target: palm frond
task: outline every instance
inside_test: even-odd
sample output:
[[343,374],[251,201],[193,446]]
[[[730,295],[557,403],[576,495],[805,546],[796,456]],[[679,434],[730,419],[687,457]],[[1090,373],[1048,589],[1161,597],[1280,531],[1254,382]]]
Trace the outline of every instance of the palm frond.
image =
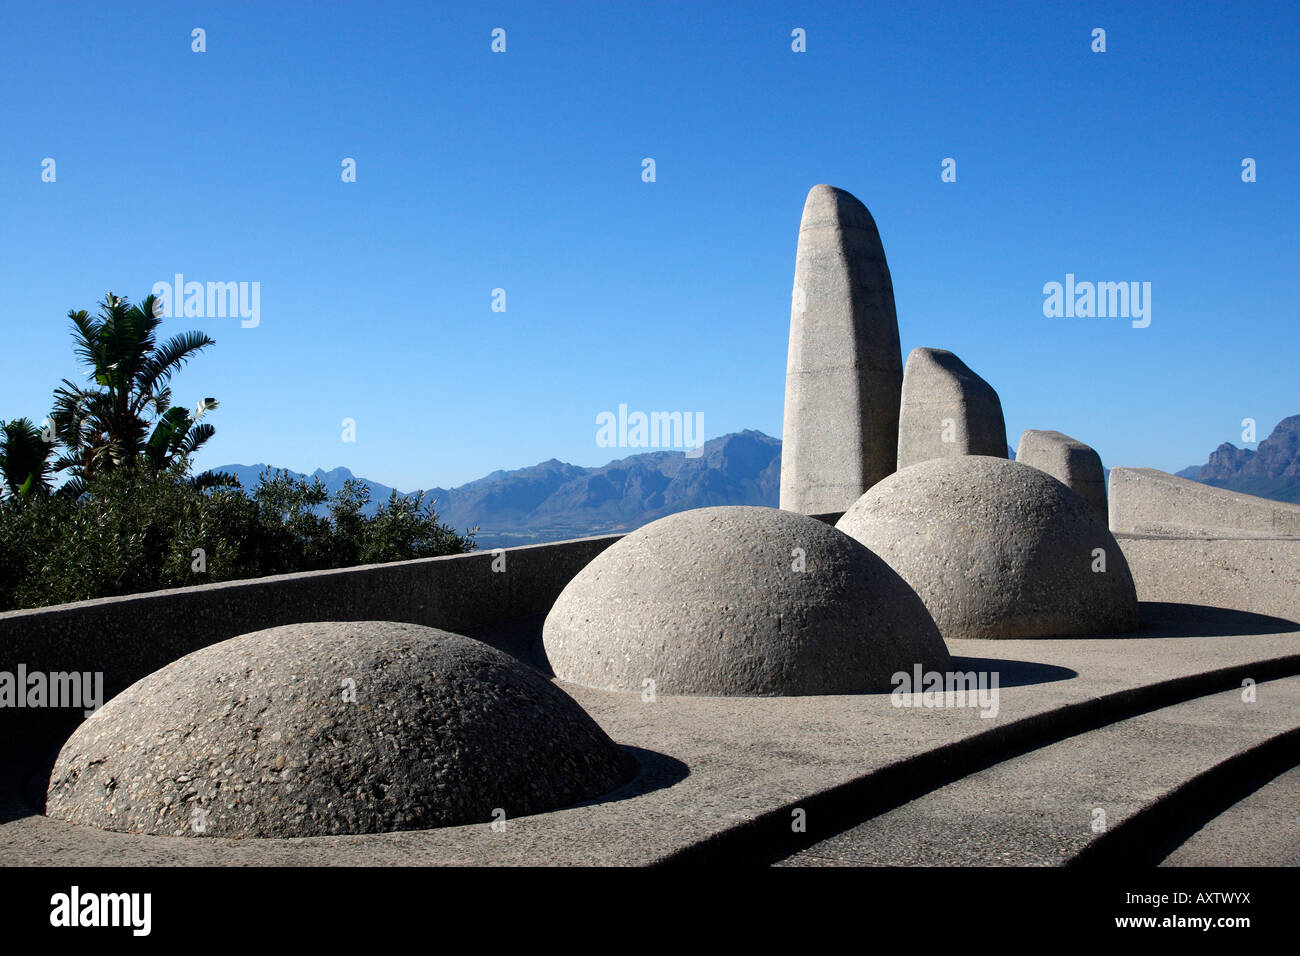
[[195,452],[215,434],[215,428],[207,423],[193,425],[187,431],[177,447],[181,453],[187,456],[191,455]]
[[11,495],[26,497],[34,493],[44,494],[49,492],[50,461],[53,445],[45,440],[43,432],[27,418],[20,418],[9,422],[0,423],[0,476]]
[[192,478],[191,482],[197,489],[204,490],[209,488],[224,487],[243,488],[237,477],[227,472],[208,470]]
[[173,337],[144,357],[141,362],[137,385],[142,395],[149,395],[167,384],[174,373],[180,370],[194,355],[215,344],[214,340],[202,332],[190,331]]

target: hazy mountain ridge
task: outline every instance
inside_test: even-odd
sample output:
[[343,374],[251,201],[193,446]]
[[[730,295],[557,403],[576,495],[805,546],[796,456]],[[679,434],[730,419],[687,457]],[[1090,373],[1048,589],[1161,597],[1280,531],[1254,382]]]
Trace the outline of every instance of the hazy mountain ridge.
[[[480,549],[627,530],[671,513],[711,505],[778,505],[781,441],[754,430],[746,430],[706,441],[698,458],[688,458],[683,451],[654,451],[623,458],[593,469],[552,460],[512,471],[498,471],[452,489],[428,489],[443,522],[461,531],[478,524]],[[265,465],[224,465],[213,469],[234,474],[246,489],[254,488]],[[304,475],[284,469],[296,477],[319,478],[332,493],[354,474],[342,467]],[[392,487],[359,478],[372,492],[367,511],[372,513],[392,494]]]
[[306,474],[262,463],[250,465],[241,465],[235,464],[218,466],[210,470],[232,474],[237,478],[245,490],[251,491],[259,484],[261,473],[269,468],[273,471],[283,471],[294,477],[309,480],[319,478],[331,494],[341,488],[346,480],[351,479],[359,481],[371,491],[370,505],[364,510],[369,513],[376,511],[380,502],[386,502],[394,489],[379,483],[355,476],[347,467],[337,467],[328,471],[319,468],[310,474]]
[[1225,489],[1283,501],[1300,503],[1300,414],[1280,420],[1269,436],[1259,442],[1257,449],[1238,448],[1230,443],[1223,443],[1211,453],[1205,465],[1192,466],[1176,473],[1180,476]]

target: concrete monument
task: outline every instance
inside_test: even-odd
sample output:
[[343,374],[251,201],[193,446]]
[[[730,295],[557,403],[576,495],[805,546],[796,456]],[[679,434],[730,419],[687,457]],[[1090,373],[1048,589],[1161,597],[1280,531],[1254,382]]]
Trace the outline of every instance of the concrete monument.
[[951,351],[931,348],[916,348],[909,354],[902,382],[897,461],[899,469],[930,459],[963,455],[978,455],[1007,458],[1007,445],[1002,407],[996,391]]
[[1034,430],[1030,429],[1022,433],[1016,455],[1017,461],[1037,468],[1053,476],[1084,498],[1104,520],[1108,520],[1105,472],[1099,454],[1089,446],[1058,431]]
[[697,509],[665,517],[629,534],[597,557],[567,585],[544,623],[544,647],[556,677],[595,688],[671,695],[772,696],[871,693],[891,690],[890,676],[920,664],[926,669],[948,669],[949,654],[921,600],[885,562],[848,536],[815,518],[772,508],[731,506]]
[[47,815],[60,820],[125,832],[168,836],[297,837],[423,829],[533,814],[578,803],[614,790],[634,776],[636,765],[570,697],[532,668],[477,640],[413,624],[371,621],[293,624],[245,634],[186,655],[129,687],[81,725],[59,752],[47,790]]
[[864,492],[895,470],[902,365],[892,283],[877,227],[867,208],[848,192],[826,185],[816,185],[807,196],[799,232],[792,303],[785,400],[780,495],[780,508],[807,514],[843,512]]
[[1136,591],[1124,554],[1100,517],[1079,495],[1038,469],[1000,457],[963,456],[932,459],[901,470],[866,493],[836,525],[885,559],[920,595],[945,638],[1021,638],[1111,635],[1133,630],[1139,624]]

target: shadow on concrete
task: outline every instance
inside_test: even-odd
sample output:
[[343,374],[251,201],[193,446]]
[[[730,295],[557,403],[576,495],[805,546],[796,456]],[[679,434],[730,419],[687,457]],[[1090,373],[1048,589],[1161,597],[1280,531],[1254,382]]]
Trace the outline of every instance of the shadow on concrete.
[[972,671],[998,674],[999,688],[1023,686],[1048,683],[1072,679],[1079,676],[1075,670],[1060,666],[1027,661],[992,658],[955,656],[951,657],[954,671],[967,672]]
[[465,628],[457,631],[465,636],[479,640],[507,653],[539,670],[548,677],[555,677],[541,643],[545,615],[533,615],[526,617]]
[[1300,728],[1296,728],[1231,757],[1185,783],[1167,796],[1127,819],[1086,846],[1066,864],[1078,867],[1150,867],[1158,865],[1207,824],[1279,776],[1300,764]]
[[634,798],[675,785],[689,776],[689,768],[680,760],[659,752],[629,745],[619,745],[619,749],[636,762],[638,770],[636,776],[616,790],[573,806],[595,806]]
[[45,727],[37,732],[7,739],[0,751],[0,823],[8,823],[18,819],[43,813],[46,786],[59,752],[71,731],[55,730]]
[[1138,630],[1116,637],[1123,638],[1200,637],[1241,636],[1300,632],[1300,624],[1280,618],[1245,611],[1190,604],[1163,602],[1140,602],[1142,625]]

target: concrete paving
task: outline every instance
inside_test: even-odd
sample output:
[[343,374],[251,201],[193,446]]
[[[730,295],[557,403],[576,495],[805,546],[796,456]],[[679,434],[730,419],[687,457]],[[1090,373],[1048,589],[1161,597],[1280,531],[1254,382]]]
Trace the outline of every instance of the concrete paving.
[[[973,866],[1004,865],[1062,865],[1090,842],[1142,809],[1153,806],[1184,783],[1238,753],[1300,726],[1300,676],[1258,684],[1255,702],[1247,703],[1238,689],[1177,704],[1074,736],[963,778],[796,854],[780,865],[818,866],[827,864]],[[1220,848],[1244,849],[1237,832],[1247,844],[1268,841],[1269,836],[1244,819]],[[1296,789],[1291,789],[1291,816],[1295,818]]]
[[1300,866],[1300,766],[1281,774],[1210,821],[1162,861],[1161,866]]
[[[1164,705],[1237,686],[1244,675],[1264,680],[1300,673],[1300,625],[1238,612],[1173,605],[1144,605],[1145,629],[1119,638],[948,642],[958,669],[999,673],[998,716],[981,718],[979,708],[895,707],[889,694],[788,698],[642,697],[561,684],[613,738],[639,758],[643,771],[636,781],[588,805],[509,820],[503,832],[486,824],[360,836],[232,840],[203,837],[149,837],[104,831],[45,818],[39,811],[49,763],[60,741],[7,740],[0,768],[0,860],[7,864],[260,865],[600,864],[639,865],[674,859],[765,822],[791,820],[793,810],[841,787],[897,785],[900,772],[923,761],[977,756],[997,759],[1010,744],[1048,745],[1083,721],[1129,720],[1137,707]],[[505,629],[503,643],[536,651],[538,634]],[[1234,740],[1235,727],[1204,726],[1206,747],[1221,733]],[[807,842],[819,839],[817,818],[809,813]]]

